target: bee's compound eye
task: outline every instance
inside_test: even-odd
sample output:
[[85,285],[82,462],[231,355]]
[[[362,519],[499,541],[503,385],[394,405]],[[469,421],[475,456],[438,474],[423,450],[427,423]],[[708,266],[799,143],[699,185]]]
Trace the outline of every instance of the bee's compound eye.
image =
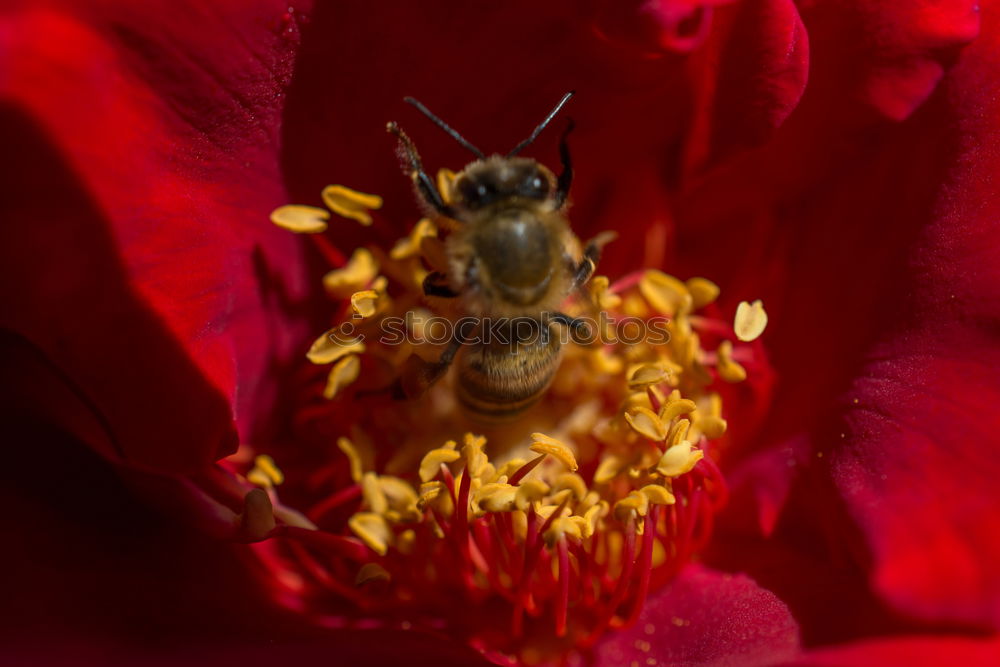
[[476,194],[479,198],[483,198],[487,195],[488,191],[487,186],[481,183],[476,186],[476,191],[475,189]]
[[518,189],[521,196],[533,199],[543,199],[549,194],[549,182],[543,175],[536,170],[532,170],[521,182]]

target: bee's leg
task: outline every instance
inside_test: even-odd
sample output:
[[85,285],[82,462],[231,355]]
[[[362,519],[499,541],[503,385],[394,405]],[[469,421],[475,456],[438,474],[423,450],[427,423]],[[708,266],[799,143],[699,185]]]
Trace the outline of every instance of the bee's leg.
[[421,196],[427,204],[440,214],[447,217],[455,217],[455,211],[445,203],[434,182],[423,169],[419,154],[413,142],[395,122],[389,122],[387,126],[387,131],[393,134],[399,139],[401,152],[409,164],[410,170],[409,174],[414,181]]
[[435,271],[428,274],[423,281],[422,288],[425,295],[446,298],[454,298],[460,294],[453,290],[448,284],[446,276],[440,272]]
[[579,264],[575,266],[573,282],[575,288],[583,287],[592,276],[600,259],[603,246],[613,240],[618,235],[614,232],[606,231],[599,234],[587,243],[584,250],[582,259]]
[[461,347],[471,336],[475,330],[470,331],[458,326],[447,346],[436,362],[427,362],[414,353],[408,358],[393,392],[394,397],[399,399],[419,397],[423,394],[446,373]]
[[569,328],[574,341],[585,341],[590,339],[592,335],[592,331],[591,326],[587,320],[580,318],[575,318],[561,312],[546,313],[545,321],[548,323],[553,322],[565,326]]
[[562,208],[567,201],[569,192],[573,177],[573,172],[568,142],[568,136],[575,126],[574,122],[570,119],[560,139],[559,150],[562,170],[557,179],[557,188],[555,196],[555,201],[557,208]]

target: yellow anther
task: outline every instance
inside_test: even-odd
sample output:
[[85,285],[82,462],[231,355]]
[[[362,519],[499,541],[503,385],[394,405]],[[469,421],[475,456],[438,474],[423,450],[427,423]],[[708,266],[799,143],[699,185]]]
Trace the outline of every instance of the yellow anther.
[[569,447],[560,441],[541,433],[533,433],[531,436],[534,442],[529,448],[530,450],[538,453],[551,455],[565,465],[569,470],[573,471],[577,470],[578,466],[574,455],[572,451]]
[[639,491],[646,496],[651,504],[667,505],[671,505],[676,502],[676,498],[668,489],[661,485],[657,484],[651,484],[642,487]]
[[420,252],[423,239],[436,236],[437,232],[436,228],[431,220],[427,218],[422,218],[414,227],[409,236],[397,242],[390,252],[390,259],[399,260],[417,256]]
[[404,520],[419,518],[419,513],[416,508],[418,497],[416,492],[410,484],[400,478],[381,474],[378,478],[379,488],[386,498],[390,507],[402,514]]
[[586,526],[583,530],[583,534],[585,538],[591,537],[596,531],[598,523],[602,518],[608,514],[608,503],[602,499],[601,501],[588,509],[585,513],[583,517],[586,522]]
[[632,391],[639,391],[651,386],[665,382],[669,379],[669,372],[661,366],[657,364],[643,364],[635,369],[631,374],[628,381],[628,388]]
[[366,584],[380,581],[384,582],[389,581],[391,577],[388,571],[380,565],[376,563],[366,563],[359,570],[355,578],[355,586],[362,586]]
[[678,312],[690,310],[692,298],[686,285],[678,279],[657,270],[647,270],[640,280],[639,285],[640,292],[653,309],[662,314],[672,315]]
[[343,217],[354,220],[365,226],[372,225],[372,219],[369,211],[380,209],[383,203],[382,198],[376,195],[362,193],[340,185],[329,185],[322,192],[323,201],[330,210]]
[[699,277],[695,277],[686,281],[686,285],[693,300],[693,308],[699,309],[704,307],[715,301],[718,297],[721,289],[713,282],[705,278]]
[[396,538],[396,547],[399,552],[405,555],[409,555],[413,552],[416,541],[416,535],[415,531],[411,529],[407,529],[398,534]]
[[473,477],[479,477],[486,468],[489,463],[487,455],[483,452],[486,442],[486,438],[482,436],[476,436],[470,433],[466,433],[464,437],[464,444],[462,450],[462,454],[465,459],[467,469]]
[[662,407],[660,413],[660,419],[664,422],[668,422],[683,414],[691,413],[697,409],[697,404],[693,401],[688,399],[670,398]]
[[667,447],[673,447],[679,443],[687,437],[691,424],[690,420],[686,419],[679,419],[670,429],[666,439]]
[[761,300],[757,299],[752,304],[745,301],[739,303],[735,317],[734,328],[737,338],[745,342],[753,341],[761,335],[765,329],[768,319]]
[[440,494],[444,492],[446,487],[443,482],[436,481],[422,483],[419,492],[419,498],[418,503],[422,506],[426,505],[437,499]]
[[421,481],[426,482],[430,482],[440,473],[441,465],[451,463],[457,460],[461,457],[460,453],[454,449],[455,442],[449,441],[453,447],[444,447],[431,450],[425,455],[421,461],[419,472]]
[[733,347],[731,341],[723,341],[719,346],[717,350],[717,363],[716,367],[721,377],[726,381],[732,383],[742,382],[747,376],[746,369],[732,358]]
[[609,291],[610,282],[607,276],[594,276],[588,284],[588,288],[594,304],[598,308],[602,310],[608,310],[616,308],[620,305],[622,300],[620,296]]
[[637,491],[631,491],[626,497],[618,501],[614,506],[614,517],[620,521],[624,522],[631,518],[633,519],[637,516],[644,517],[648,511],[649,499],[646,495]]
[[622,358],[605,348],[601,347],[592,351],[590,359],[596,371],[601,374],[608,375],[616,375],[620,373],[624,367],[624,362]]
[[527,462],[521,458],[514,458],[502,464],[500,468],[496,470],[495,474],[496,478],[503,477],[509,478]]
[[657,415],[646,407],[631,407],[624,415],[626,421],[632,429],[644,437],[657,442],[661,441],[667,436],[667,429]]
[[625,462],[613,455],[609,455],[600,461],[593,478],[594,483],[600,484],[608,482],[617,477],[625,465]]
[[549,487],[542,481],[535,479],[525,479],[520,482],[515,497],[515,504],[518,510],[526,511],[531,504],[539,501],[549,493]]
[[371,512],[359,512],[350,517],[348,524],[353,533],[375,552],[380,555],[385,555],[388,547],[392,542],[393,535],[389,525],[381,515]]
[[597,504],[601,499],[600,494],[594,490],[589,490],[580,501],[576,504],[575,511],[578,514],[584,514]]
[[365,472],[362,478],[362,497],[368,509],[377,514],[385,514],[388,509],[388,501],[378,482],[378,477],[373,471]]
[[575,473],[566,472],[558,476],[551,487],[555,491],[566,489],[570,490],[575,500],[579,501],[584,498],[587,492],[587,487],[582,477]]
[[341,268],[330,271],[323,278],[323,284],[328,293],[336,297],[345,298],[358,291],[366,288],[375,278],[378,271],[378,264],[371,252],[363,248],[358,248],[354,252],[346,265]]
[[658,472],[666,477],[676,477],[690,472],[703,457],[703,452],[699,450],[693,450],[690,441],[685,440],[666,450],[656,467]]
[[352,354],[343,358],[336,363],[331,370],[328,376],[327,383],[323,393],[324,397],[328,399],[333,399],[341,390],[355,381],[360,373],[360,358],[356,355]]
[[325,333],[314,341],[306,355],[309,361],[315,364],[323,365],[332,363],[350,354],[362,354],[367,349],[361,341],[344,342],[339,339],[340,333],[338,329],[334,328]]
[[364,463],[359,450],[352,441],[345,437],[340,437],[337,441],[338,448],[347,456],[349,461],[352,479],[356,482],[360,482],[364,471]]
[[482,486],[477,495],[477,501],[480,508],[488,512],[509,512],[515,509],[515,499],[520,487],[515,487],[508,484],[490,483]]
[[284,476],[271,457],[267,455],[260,455],[254,458],[254,467],[247,475],[247,480],[256,485],[261,487],[268,488],[282,484],[284,480]]
[[725,432],[727,428],[727,421],[714,415],[705,415],[699,414],[696,419],[695,424],[707,438],[712,439],[721,437]]
[[368,318],[374,315],[377,310],[377,304],[380,294],[374,290],[364,290],[352,294],[350,298],[352,309],[355,313],[363,318]]
[[581,527],[578,522],[574,521],[574,517],[559,517],[554,520],[544,534],[543,538],[548,546],[551,547],[562,537],[567,536],[580,540],[582,536]]
[[285,205],[274,210],[270,215],[271,222],[284,229],[297,233],[320,233],[326,230],[328,226],[329,213],[323,209],[309,206],[295,205]]

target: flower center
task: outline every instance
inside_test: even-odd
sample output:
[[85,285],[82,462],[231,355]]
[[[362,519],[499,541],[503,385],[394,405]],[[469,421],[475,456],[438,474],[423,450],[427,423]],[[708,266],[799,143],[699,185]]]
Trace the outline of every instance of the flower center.
[[[325,288],[340,306],[331,328],[316,340],[306,355],[327,377],[298,415],[302,442],[268,451],[281,458],[284,473],[265,455],[243,470],[248,481],[266,489],[278,508],[276,485],[284,482],[282,494],[309,518],[256,548],[276,573],[275,586],[283,600],[325,624],[346,624],[345,602],[354,606],[354,613],[384,624],[442,630],[465,639],[493,659],[531,662],[593,644],[606,629],[635,621],[649,590],[670,580],[710,536],[713,515],[725,501],[726,487],[716,463],[727,437],[726,407],[738,384],[766,364],[759,344],[747,344],[762,333],[766,318],[760,303],[742,305],[735,326],[721,319],[716,285],[701,277],[683,281],[655,270],[635,272],[616,281],[598,275],[564,306],[575,322],[587,321],[587,331],[556,322],[545,335],[561,336],[559,368],[534,405],[507,421],[488,421],[457,398],[462,380],[453,373],[433,377],[462,313],[443,300],[425,296],[422,286],[430,271],[446,270],[443,231],[425,218],[388,251],[374,244],[344,258],[321,237],[330,217],[326,210],[291,205],[274,211],[272,221],[293,231],[312,234],[335,266],[323,279]],[[332,211],[369,225],[381,200],[333,185],[323,193]]]

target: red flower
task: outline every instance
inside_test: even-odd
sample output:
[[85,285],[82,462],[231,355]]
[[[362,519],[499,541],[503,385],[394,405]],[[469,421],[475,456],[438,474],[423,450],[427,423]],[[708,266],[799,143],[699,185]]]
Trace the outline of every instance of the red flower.
[[[385,196],[385,220],[411,220],[412,196],[398,172],[382,122],[401,113],[400,97],[414,93],[486,150],[511,146],[562,91],[577,88],[573,228],[582,239],[613,227],[621,238],[609,247],[600,270],[614,277],[641,266],[662,266],[678,276],[708,275],[722,287],[721,312],[731,313],[739,300],[763,297],[772,320],[764,340],[776,372],[776,391],[770,404],[736,402],[725,472],[734,495],[704,559],[651,598],[636,623],[597,644],[596,659],[731,664],[795,661],[822,664],[934,661],[988,662],[1000,613],[1000,540],[993,529],[1000,503],[992,478],[998,277],[991,254],[997,213],[996,19],[963,2],[888,4],[743,0],[731,3],[521,3],[496,7],[408,4],[373,12],[327,4],[312,8],[261,2],[200,7],[13,3],[0,11],[0,131],[5,151],[0,282],[6,403],[15,419],[9,500],[23,544],[6,554],[22,579],[7,589],[40,600],[21,617],[21,642],[53,621],[78,656],[134,635],[119,609],[139,607],[155,638],[209,643],[217,651],[260,634],[298,641],[282,658],[317,651],[359,661],[430,650],[455,663],[471,659],[460,647],[413,633],[384,631],[377,636],[311,630],[262,601],[249,576],[219,579],[245,552],[196,536],[191,524],[235,540],[261,537],[273,522],[260,493],[248,495],[213,463],[244,444],[287,443],[303,343],[331,310],[311,293],[317,256],[266,220],[271,209],[290,201],[310,203],[332,181]],[[420,141],[426,163],[455,166],[465,159],[455,145]],[[76,445],[83,442],[116,466],[135,492],[122,487]],[[149,509],[120,510],[140,497],[170,504],[168,525]],[[343,252],[366,241],[360,226],[331,237]],[[121,645],[111,657],[149,656],[156,644]],[[542,163],[557,164],[553,140],[534,149]],[[144,550],[135,558],[108,557],[121,547]]]

